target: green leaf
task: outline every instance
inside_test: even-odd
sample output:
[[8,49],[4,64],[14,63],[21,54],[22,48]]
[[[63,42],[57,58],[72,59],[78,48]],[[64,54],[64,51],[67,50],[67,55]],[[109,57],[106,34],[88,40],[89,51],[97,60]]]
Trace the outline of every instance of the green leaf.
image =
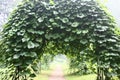
[[53,27],[58,27],[58,24],[54,22],[52,24]]
[[18,52],[18,51],[22,50],[20,49],[15,48],[14,51]]
[[36,47],[39,47],[39,43],[34,43],[35,48]]
[[13,57],[13,59],[18,59],[20,56],[20,54],[15,54]]
[[88,40],[93,43],[95,42],[95,39],[90,38],[92,39]]
[[64,39],[65,42],[69,42],[69,39],[67,38]]
[[44,35],[44,31],[39,31],[38,34],[42,35],[43,33]]
[[49,40],[50,40],[51,36],[47,34],[45,34],[45,38]]
[[116,42],[116,40],[114,39],[109,39],[106,41],[112,42]]
[[17,35],[19,35],[23,36],[25,34],[22,32],[17,32]]
[[37,68],[36,64],[34,64],[30,67],[36,72],[38,71],[38,66]]
[[63,18],[62,21],[64,23],[68,23],[69,21],[69,19],[67,18]]
[[54,0],[49,0],[50,4],[50,5],[54,5],[54,3],[55,5]]
[[66,31],[71,31],[71,28],[67,28]]
[[44,19],[40,17],[39,19],[38,17],[38,22],[43,22],[44,20]]
[[23,39],[22,37],[22,42],[26,42],[29,41],[30,38],[24,37]]
[[66,27],[64,26],[60,26],[61,29],[64,29]]
[[27,69],[23,71],[22,74],[23,75],[30,75],[31,74],[31,70],[29,69]]
[[32,48],[36,47],[35,46],[33,42],[31,41],[29,41],[27,46],[28,46],[29,49]]
[[35,15],[35,13],[33,12],[31,12],[27,14],[31,15]]
[[83,14],[77,14],[78,19],[79,18],[82,18],[86,16]]
[[57,33],[51,36],[53,37],[51,38],[55,39],[60,38],[60,34],[57,34]]
[[53,26],[49,25],[46,27],[50,28]]
[[59,14],[57,11],[53,11],[53,13],[54,15]]
[[14,66],[21,66],[23,64],[20,62],[16,62],[18,63],[14,63]]
[[30,56],[32,57],[36,57],[38,55],[34,52],[30,52]]
[[100,44],[104,42],[105,41],[99,40],[98,41]]
[[30,74],[30,77],[35,77],[37,76],[33,73],[34,74]]
[[87,40],[80,40],[80,43],[85,44],[87,44]]
[[119,54],[115,53],[107,53],[104,55],[109,56],[119,56]]
[[54,22],[54,19],[52,18],[48,20],[51,22]]
[[84,34],[88,33],[88,30],[83,30],[82,33]]
[[24,52],[20,54],[20,55],[28,57],[37,57],[37,56],[36,52]]
[[79,29],[79,31],[77,31],[77,34],[81,34],[82,33]]
[[42,38],[36,38],[37,43],[38,42],[42,42]]
[[9,61],[14,60],[10,57],[6,59],[8,60],[6,61]]
[[32,29],[27,29],[27,31],[34,34],[34,30]]
[[57,20],[61,19],[58,15],[57,17],[54,18],[57,19],[59,19]]
[[77,22],[73,22],[71,26],[74,27],[78,27],[79,23]]

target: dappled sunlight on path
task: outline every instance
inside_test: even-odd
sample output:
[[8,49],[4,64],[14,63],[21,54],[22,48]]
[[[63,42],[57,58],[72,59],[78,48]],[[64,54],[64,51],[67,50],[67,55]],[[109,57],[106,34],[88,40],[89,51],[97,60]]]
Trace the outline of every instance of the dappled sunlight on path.
[[62,68],[59,64],[58,67],[57,65],[55,69],[53,69],[53,71],[49,77],[49,80],[65,80]]

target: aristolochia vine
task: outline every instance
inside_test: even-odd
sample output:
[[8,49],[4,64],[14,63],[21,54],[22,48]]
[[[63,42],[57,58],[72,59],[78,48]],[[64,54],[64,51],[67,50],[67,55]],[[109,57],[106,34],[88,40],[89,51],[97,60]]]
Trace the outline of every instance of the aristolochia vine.
[[102,79],[100,74],[101,74],[100,70],[104,73],[105,79],[108,80],[112,79],[112,77],[116,76],[120,77],[120,62],[119,64],[120,56],[120,38],[118,34],[117,36],[114,30],[115,26],[114,21],[104,10],[99,4],[93,0],[73,0],[75,1],[69,0],[60,0],[53,2],[49,3],[41,0],[26,0],[14,11],[9,20],[4,27],[2,39],[2,44],[1,51],[5,56],[6,63],[8,64],[9,68],[11,68],[13,72],[11,72],[12,77],[11,75],[12,80],[25,80],[29,78],[27,77],[35,77],[35,73],[31,69],[35,70],[35,64],[37,63],[36,60],[39,60],[43,53],[45,54],[44,51],[47,47],[47,45],[52,43],[54,46],[50,46],[51,50],[56,50],[55,48],[59,47],[61,51],[69,52],[70,55],[80,55],[80,52],[88,52],[86,56],[93,56],[91,57],[97,64],[98,74],[98,80],[104,80]]

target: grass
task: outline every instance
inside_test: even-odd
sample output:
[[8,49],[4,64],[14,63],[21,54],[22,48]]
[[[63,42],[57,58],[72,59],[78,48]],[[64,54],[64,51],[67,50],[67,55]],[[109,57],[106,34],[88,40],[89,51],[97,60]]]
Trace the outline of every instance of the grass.
[[52,70],[51,69],[49,70],[42,70],[40,74],[38,75],[36,75],[38,76],[33,79],[35,80],[48,80],[49,76],[50,75]]
[[64,64],[63,66],[64,76],[65,74],[64,78],[65,76],[65,80],[96,80],[96,74],[92,74],[84,75],[80,76],[80,75],[69,74],[68,71],[69,73],[69,68],[68,64]]
[[33,79],[35,80],[49,80],[49,77],[51,73],[56,66],[55,64],[51,64],[49,68],[50,69],[45,70],[41,70],[40,74],[36,75],[38,76]]
[[71,75],[65,76],[65,80],[96,80],[96,75],[94,74],[90,74],[88,75],[79,76],[77,75]]

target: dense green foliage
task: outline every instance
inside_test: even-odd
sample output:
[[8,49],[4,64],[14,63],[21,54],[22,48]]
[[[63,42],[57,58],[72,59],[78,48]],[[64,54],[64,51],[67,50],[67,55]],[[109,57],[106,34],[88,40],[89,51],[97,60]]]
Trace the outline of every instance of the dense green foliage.
[[23,2],[23,4],[18,6],[18,9],[15,10],[6,24],[3,31],[2,42],[2,46],[4,46],[0,48],[1,53],[5,56],[5,61],[7,65],[12,71],[10,77],[14,80],[25,80],[30,78],[35,77],[35,75],[34,70],[42,55],[46,53],[46,51],[51,54],[56,53],[63,53],[69,56],[77,56],[78,60],[84,59],[84,56],[81,56],[84,54],[88,60],[89,61],[93,64],[96,63],[97,65],[97,72],[98,80],[103,80],[103,75],[105,76],[105,80],[110,80],[113,78],[112,77],[116,76],[120,77],[120,62],[119,64],[120,56],[120,36],[115,33],[115,24],[113,20],[102,8],[98,3],[93,0],[73,0],[75,1],[69,0],[59,0],[55,2],[47,2],[40,0],[27,0]]

